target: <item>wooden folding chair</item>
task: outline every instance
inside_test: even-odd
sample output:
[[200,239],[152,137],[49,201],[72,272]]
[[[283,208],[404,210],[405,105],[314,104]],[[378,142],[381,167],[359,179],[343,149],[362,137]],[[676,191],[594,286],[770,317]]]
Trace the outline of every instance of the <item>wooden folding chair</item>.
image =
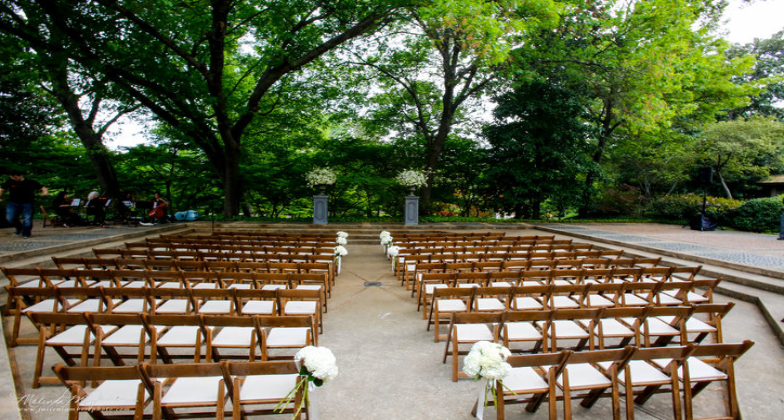
[[[654,393],[671,393],[673,418],[677,420],[682,419],[680,386],[677,372],[684,360],[693,350],[693,345],[686,346],[643,348],[637,348],[624,368],[623,373],[619,378],[619,384],[625,388],[626,410],[626,419],[634,420],[634,404],[644,404]],[[635,393],[634,387],[644,387]],[[658,360],[658,364],[653,362]]]
[[429,303],[430,311],[429,318],[427,324],[427,330],[430,330],[430,326],[434,325],[434,341],[438,343],[441,338],[447,337],[440,332],[440,327],[445,318],[451,318],[451,314],[457,312],[468,312],[473,305],[473,299],[477,288],[445,287],[443,288],[435,288],[432,292],[431,302]]
[[[144,416],[144,409],[150,402],[152,392],[146,387],[137,366],[121,367],[69,367],[59,364],[53,367],[54,373],[70,392],[68,420],[78,420],[80,412],[86,412],[95,420],[112,419],[127,419],[142,420]],[[96,386],[86,387],[87,382],[95,384],[100,383]]]
[[459,377],[466,377],[463,372],[458,372],[458,359],[459,355],[467,354],[468,350],[460,350],[460,345],[473,344],[479,341],[485,341],[498,342],[499,336],[499,331],[502,326],[503,318],[503,313],[479,313],[475,312],[463,313],[453,313],[449,326],[447,338],[442,363],[445,364],[448,356],[452,355],[452,378],[453,382],[457,382]]
[[[170,420],[182,418],[207,417],[220,420],[224,419],[225,407],[229,397],[233,392],[233,380],[225,374],[226,369],[219,363],[150,364],[149,364],[144,362],[139,368],[146,384],[151,384],[153,391],[153,410],[152,419],[159,420],[163,417]],[[189,409],[181,412],[180,409]],[[196,412],[192,410],[203,410]]]
[[[206,354],[215,362],[232,358],[254,361],[258,358],[262,360],[268,360],[262,344],[266,339],[266,334],[254,317],[244,316],[216,315],[201,315],[200,319],[204,330],[210,332],[207,336],[206,347]],[[220,353],[221,348],[235,352],[232,354]]]
[[[287,316],[255,316],[254,321],[256,322],[257,328],[265,332],[264,339],[261,343],[262,348],[262,352],[268,359],[277,358],[284,358],[289,359],[293,358],[294,354],[282,354],[277,351],[282,349],[289,349],[298,350],[309,345],[313,345],[318,346],[318,332],[314,327],[315,323],[312,316],[299,316],[289,315]],[[270,350],[277,352],[271,355]]]
[[[265,361],[261,362],[229,362],[223,364],[227,376],[233,380],[232,407],[232,418],[237,419],[260,415],[284,413],[296,413],[293,419],[300,420],[303,414],[310,419],[308,401],[304,399],[303,392],[308,383],[301,383],[306,379],[299,375],[299,370],[293,361]],[[291,398],[289,402],[281,405],[287,398]],[[293,389],[297,389],[296,393],[290,394]],[[303,404],[301,411],[296,411]]]
[[[582,350],[585,346],[594,341],[593,337],[598,318],[601,313],[602,309],[554,309],[549,335],[550,341],[550,352],[557,352],[559,349],[559,341],[567,340],[571,342],[576,341],[570,348],[576,351]],[[541,329],[543,322],[540,322],[539,325]]]
[[[531,310],[527,311],[508,311],[504,313],[500,339],[503,341],[503,345],[514,352],[526,351],[533,353],[549,349],[549,334],[550,334],[553,311],[547,310]],[[532,347],[527,349],[513,348],[511,344],[523,342],[533,343]]]
[[631,346],[619,349],[576,352],[571,355],[565,368],[556,381],[563,391],[564,420],[571,419],[571,399],[581,399],[581,406],[588,408],[592,407],[598,399],[604,396],[612,397],[612,417],[617,420],[621,419],[620,394],[618,376],[624,369],[635,349]]
[[740,418],[734,374],[734,362],[753,346],[753,342],[748,340],[738,344],[707,344],[694,347],[690,357],[686,358],[679,372],[679,376],[683,382],[684,392],[684,411],[687,419],[694,419],[693,399],[713,381],[725,381],[727,389],[726,398],[727,409],[723,418],[736,420]]
[[65,226],[64,222],[60,220],[60,217],[55,215],[51,217],[44,206],[39,206],[42,213],[44,217],[43,222],[43,228],[47,227],[47,224],[52,227],[56,227]]
[[280,315],[313,316],[314,327],[319,333],[323,333],[323,319],[322,315],[323,309],[321,302],[322,295],[320,291],[316,290],[288,289],[277,289],[278,304],[280,309]]
[[[90,353],[90,348],[96,338],[89,329],[83,314],[77,313],[33,312],[29,314],[31,320],[39,329],[36,357],[32,386],[35,390],[43,383],[58,383],[57,377],[43,377],[43,365],[47,347],[53,348],[62,358],[64,362],[70,366],[76,365],[79,359],[79,366],[87,366]],[[78,352],[72,353],[67,350],[74,347],[78,348]],[[58,328],[65,330],[57,332]]]
[[[143,321],[149,326],[166,327],[166,330],[159,335],[155,334],[151,338],[151,360],[156,355],[165,363],[173,363],[173,358],[182,358],[191,359],[197,364],[201,359],[202,347],[209,340],[208,336],[212,334],[211,326],[205,326],[198,315],[154,315],[142,314]],[[169,349],[179,349],[192,350],[192,355],[179,353],[173,355]]]
[[[572,352],[567,350],[556,353],[521,355],[512,355],[506,360],[512,367],[510,374],[501,381],[496,382],[496,393],[498,397],[494,400],[487,398],[487,404],[491,405],[496,402],[497,419],[501,420],[505,419],[505,409],[507,404],[526,404],[526,412],[536,412],[543,401],[547,398],[549,409],[549,419],[554,420],[558,418],[557,411],[556,378],[561,372]],[[485,402],[477,400],[472,411],[472,415],[477,416],[478,405]]]

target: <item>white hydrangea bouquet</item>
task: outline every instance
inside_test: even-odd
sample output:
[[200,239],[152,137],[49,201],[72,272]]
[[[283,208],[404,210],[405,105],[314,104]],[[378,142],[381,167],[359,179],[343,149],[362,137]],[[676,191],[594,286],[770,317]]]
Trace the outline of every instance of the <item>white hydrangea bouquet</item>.
[[[495,385],[497,380],[501,380],[507,376],[511,371],[512,367],[506,360],[511,354],[510,350],[500,344],[486,341],[479,341],[474,344],[468,354],[464,359],[463,372],[476,380],[484,380],[484,384],[480,392],[481,398],[483,402],[482,409],[487,405],[487,392],[489,389],[493,397],[493,401],[497,406],[497,398]],[[481,418],[481,411],[479,411],[477,417]]]
[[293,418],[297,417],[301,411],[304,405],[309,403],[308,398],[309,392],[329,381],[335,378],[338,374],[338,369],[334,355],[327,347],[306,346],[298,351],[294,357],[295,361],[300,368],[300,375],[305,376],[306,380],[298,383],[278,405],[274,410],[282,413],[286,406],[293,398],[298,391],[300,387],[305,386],[303,390],[303,399],[300,405],[296,409]]
[[342,257],[348,254],[348,252],[346,248],[342,245],[337,245],[334,249],[334,260],[337,265],[337,272],[339,275],[341,268]]
[[330,185],[334,184],[336,180],[336,176],[335,172],[331,169],[327,167],[322,167],[320,168],[315,168],[306,174],[306,181],[309,187],[313,188],[312,187],[320,185]]
[[418,170],[404,170],[397,175],[396,180],[399,183],[404,186],[411,187],[418,187],[423,186],[427,184],[427,180],[425,172]]
[[347,243],[347,237],[349,236],[348,233],[342,231],[338,231],[337,234],[336,242],[338,245],[345,246]]
[[392,268],[393,272],[396,268],[397,262],[397,256],[399,253],[400,247],[396,246],[392,245],[394,246],[390,246],[387,250],[387,254],[390,259],[391,259],[392,263]]
[[393,244],[393,239],[389,231],[382,231],[379,237],[381,242],[380,242],[385,251]]

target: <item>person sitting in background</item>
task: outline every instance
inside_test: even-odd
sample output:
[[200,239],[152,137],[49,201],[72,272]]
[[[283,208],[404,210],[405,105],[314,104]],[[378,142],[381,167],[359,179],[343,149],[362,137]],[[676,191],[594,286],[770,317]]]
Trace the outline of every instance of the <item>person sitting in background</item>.
[[72,207],[73,200],[68,196],[66,188],[64,189],[56,195],[53,203],[53,207],[56,214],[64,224],[66,227],[79,225],[81,222],[79,215],[72,212],[73,205]]
[[85,207],[87,216],[94,216],[93,223],[105,227],[106,212],[105,207],[107,202],[106,198],[101,196],[97,191],[93,190],[88,196],[88,201]]
[[159,192],[154,192],[153,208],[148,214],[154,224],[157,223],[164,223],[168,221],[167,212],[168,214],[168,202],[164,200]]

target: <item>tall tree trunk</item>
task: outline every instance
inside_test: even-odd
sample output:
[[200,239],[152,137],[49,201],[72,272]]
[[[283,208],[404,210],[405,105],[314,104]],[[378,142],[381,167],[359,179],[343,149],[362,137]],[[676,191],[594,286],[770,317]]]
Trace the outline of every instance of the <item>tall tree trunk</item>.
[[110,159],[106,148],[102,142],[102,136],[109,124],[96,131],[93,125],[95,117],[100,106],[101,98],[97,96],[93,99],[92,110],[89,117],[85,118],[79,105],[79,98],[72,90],[68,82],[68,73],[65,60],[61,62],[51,63],[47,69],[52,86],[52,93],[60,103],[66,112],[73,130],[84,146],[94,169],[98,181],[105,196],[116,199],[120,198],[120,187],[114,167]]
[[727,198],[732,199],[733,199],[733,197],[729,188],[727,184],[720,171],[716,171],[717,174],[727,197]]

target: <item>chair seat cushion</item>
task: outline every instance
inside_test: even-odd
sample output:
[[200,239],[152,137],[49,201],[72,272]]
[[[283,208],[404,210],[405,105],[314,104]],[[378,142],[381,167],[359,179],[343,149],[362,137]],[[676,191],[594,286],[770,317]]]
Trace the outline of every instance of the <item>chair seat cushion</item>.
[[244,382],[240,390],[240,402],[246,404],[281,400],[286,397],[296,385],[298,376],[297,374],[289,374],[285,375],[256,375],[246,377]]
[[455,327],[457,334],[457,338],[459,342],[491,341],[494,341],[493,333],[487,325],[481,324],[456,324]]
[[242,310],[244,314],[273,314],[274,308],[274,302],[265,300],[253,300],[248,302],[244,305]]
[[507,339],[511,341],[519,341],[538,340],[542,339],[542,335],[536,327],[531,322],[511,322],[503,324],[506,329]]
[[[566,368],[566,373],[568,371],[570,388],[574,390],[608,387],[613,383],[604,375],[592,365],[587,363],[577,363],[575,364],[569,364]],[[557,380],[559,385],[563,385],[563,375],[559,375]]]
[[217,403],[220,382],[224,378],[221,376],[214,376],[210,377],[185,377],[177,378],[162,397],[161,402],[164,405],[184,405],[213,404]]
[[[665,374],[660,370],[643,360],[633,360],[628,363],[628,368],[630,369],[632,385],[635,386],[647,386],[667,383],[671,380],[669,376]],[[625,376],[622,371],[618,376],[620,383],[625,384]]]
[[503,379],[503,386],[516,393],[523,393],[544,392],[550,389],[547,383],[532,367],[517,367],[511,369],[510,374]]
[[[138,387],[141,382],[140,380],[107,380],[102,383],[85,397],[79,401],[79,406],[88,409],[92,408],[98,410],[108,408],[119,408],[123,407],[134,408],[137,401]],[[144,394],[147,401],[149,394],[145,388]]]
[[266,343],[268,347],[281,347],[292,348],[307,346],[311,328],[306,327],[279,327],[275,328],[271,328],[268,334],[267,333]]
[[253,336],[255,332],[255,328],[251,327],[223,327],[220,331],[212,340],[212,346],[217,347],[238,347],[245,348],[250,346]]

